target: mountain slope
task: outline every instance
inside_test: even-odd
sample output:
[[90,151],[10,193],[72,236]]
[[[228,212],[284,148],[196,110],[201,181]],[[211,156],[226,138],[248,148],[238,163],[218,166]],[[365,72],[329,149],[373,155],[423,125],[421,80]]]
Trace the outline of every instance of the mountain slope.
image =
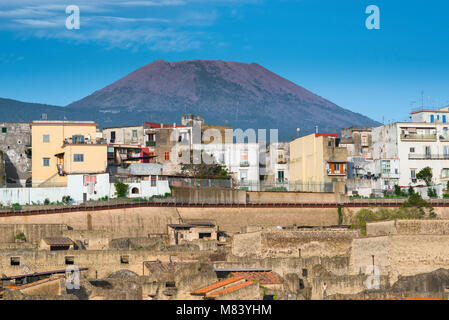
[[203,116],[208,123],[225,124],[244,129],[249,128],[279,128],[280,138],[285,140],[294,137],[297,127],[301,127],[301,134],[313,132],[318,124],[320,132],[334,132],[348,126],[376,126],[380,124],[360,114],[344,109],[325,99],[277,75],[255,63],[247,64],[234,62],[194,60],[169,63],[163,60],[158,60],[135,71],[106,87],[66,107],[71,112],[84,110],[101,117],[100,123],[107,125],[119,122],[123,124],[137,123],[147,120],[166,122],[180,122],[180,114],[189,113]]

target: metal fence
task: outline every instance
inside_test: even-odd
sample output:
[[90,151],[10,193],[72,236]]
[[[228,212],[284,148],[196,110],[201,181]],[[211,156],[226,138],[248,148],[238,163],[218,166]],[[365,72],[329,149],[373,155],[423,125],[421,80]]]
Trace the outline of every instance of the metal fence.
[[258,181],[250,182],[241,181],[234,186],[237,188],[242,189],[250,191],[263,191],[286,192],[305,192],[328,193],[332,193],[334,190],[332,182],[260,182]]
[[232,180],[230,179],[202,179],[190,178],[172,177],[167,178],[169,182],[169,186],[180,187],[188,186],[203,187],[212,187],[231,188],[233,187]]

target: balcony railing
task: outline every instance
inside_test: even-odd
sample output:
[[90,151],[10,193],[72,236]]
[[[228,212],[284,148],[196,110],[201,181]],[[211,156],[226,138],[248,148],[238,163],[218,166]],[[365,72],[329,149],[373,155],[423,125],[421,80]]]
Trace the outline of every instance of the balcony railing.
[[400,139],[401,137],[401,140],[420,141],[436,141],[437,137],[437,135],[435,134],[401,134]]
[[449,160],[449,154],[412,154],[414,153],[408,155],[409,160]]
[[399,179],[400,175],[399,173],[381,173],[380,176],[381,178],[394,179]]
[[156,142],[154,141],[147,141],[146,144],[147,147],[152,147],[156,145]]
[[249,167],[250,165],[248,161],[242,161],[244,162],[240,162],[240,167]]

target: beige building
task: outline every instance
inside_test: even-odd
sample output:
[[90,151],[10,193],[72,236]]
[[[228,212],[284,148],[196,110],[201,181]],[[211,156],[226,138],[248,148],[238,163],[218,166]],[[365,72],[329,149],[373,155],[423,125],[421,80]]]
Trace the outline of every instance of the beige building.
[[96,123],[92,121],[45,121],[34,121],[31,123],[32,139],[32,183],[34,187],[39,186],[50,186],[67,185],[67,174],[94,173],[102,173],[106,172],[107,164],[107,145],[101,141],[96,139],[97,136]]
[[300,183],[325,183],[342,181],[346,181],[347,159],[347,152],[346,148],[340,147],[339,142],[338,134],[324,134],[316,133],[293,140],[290,144],[290,181]]

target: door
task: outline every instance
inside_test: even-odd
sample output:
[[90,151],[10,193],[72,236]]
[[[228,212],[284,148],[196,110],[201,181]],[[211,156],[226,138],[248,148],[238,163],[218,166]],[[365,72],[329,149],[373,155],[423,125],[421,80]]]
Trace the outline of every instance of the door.
[[425,149],[426,160],[427,159],[431,159],[431,151],[430,146],[426,146]]

